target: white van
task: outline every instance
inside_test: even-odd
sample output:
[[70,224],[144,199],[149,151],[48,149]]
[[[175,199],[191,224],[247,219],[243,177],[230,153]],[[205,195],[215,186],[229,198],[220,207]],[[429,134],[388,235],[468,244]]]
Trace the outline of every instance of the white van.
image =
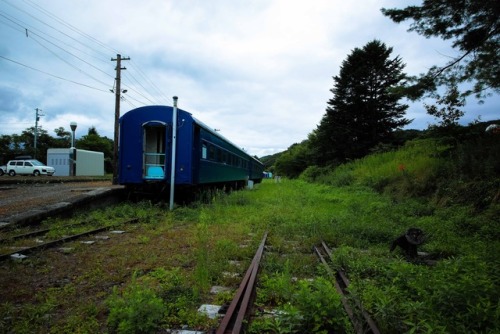
[[51,176],[55,173],[55,169],[53,167],[47,166],[39,161],[34,159],[30,159],[28,160],[13,160],[9,161],[6,167],[6,171],[10,176],[14,176],[18,174],[21,175],[35,175],[33,176],[46,175]]

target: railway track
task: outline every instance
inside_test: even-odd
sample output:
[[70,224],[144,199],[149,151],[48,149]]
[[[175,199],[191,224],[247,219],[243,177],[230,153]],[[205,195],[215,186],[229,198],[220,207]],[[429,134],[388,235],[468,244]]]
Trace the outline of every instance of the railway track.
[[236,294],[231,303],[216,332],[216,334],[220,334],[231,333],[236,334],[243,332],[244,319],[248,319],[255,296],[255,288],[259,267],[268,233],[266,232],[250,265],[238,289]]
[[[9,246],[12,248],[19,248],[13,251],[5,253],[0,255],[0,262],[14,257],[25,256],[32,253],[46,249],[59,246],[64,243],[76,240],[83,237],[99,233],[124,224],[137,222],[139,218],[134,218],[125,221],[96,228],[93,228],[84,232],[78,233],[57,239],[44,242],[38,243],[39,238],[34,242],[38,245],[26,247],[21,247]],[[39,230],[13,236],[0,240],[0,244],[7,244],[21,240],[27,240],[25,244],[30,244],[30,238],[33,238],[48,234],[52,229],[42,229]],[[61,227],[62,228],[71,228],[80,227],[86,223],[81,223],[79,224],[74,224]]]
[[349,302],[349,293],[348,289],[349,285],[349,281],[344,271],[342,270],[333,271],[327,261],[332,261],[332,252],[323,240],[320,246],[314,248],[314,250],[330,276],[333,279],[335,288],[341,296],[341,301],[345,310],[351,321],[357,334],[381,334],[376,324],[358,301],[354,302],[355,309]]

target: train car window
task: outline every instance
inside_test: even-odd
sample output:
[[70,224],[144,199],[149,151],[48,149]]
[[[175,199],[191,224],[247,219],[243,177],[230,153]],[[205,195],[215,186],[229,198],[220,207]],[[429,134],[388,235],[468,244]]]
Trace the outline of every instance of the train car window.
[[217,148],[216,150],[217,154],[217,160],[215,161],[219,162],[222,162],[222,153],[221,149]]
[[216,160],[216,150],[214,146],[212,145],[210,145],[209,148],[209,160],[213,160],[212,161]]
[[225,164],[227,164],[227,153],[228,152],[224,151],[222,153],[222,162]]
[[206,143],[202,143],[202,159],[207,159],[207,145]]

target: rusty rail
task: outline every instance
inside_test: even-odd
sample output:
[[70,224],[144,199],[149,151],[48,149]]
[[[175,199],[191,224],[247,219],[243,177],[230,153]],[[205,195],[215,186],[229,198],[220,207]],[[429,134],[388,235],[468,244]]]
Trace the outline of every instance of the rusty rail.
[[238,289],[236,294],[229,307],[216,332],[216,334],[232,333],[236,334],[241,332],[244,318],[249,314],[251,306],[253,302],[255,290],[255,285],[258,271],[268,233],[266,232],[256,253]]
[[347,289],[349,285],[349,281],[342,270],[333,271],[327,262],[324,255],[328,256],[332,261],[332,252],[323,241],[318,249],[315,245],[314,250],[325,267],[327,271],[334,281],[334,285],[337,291],[341,296],[341,302],[355,329],[356,333],[361,334],[369,333],[376,334],[381,334],[376,325],[376,324],[358,301],[355,301],[355,305],[361,314],[361,318],[356,315],[348,301],[348,297],[349,293]]
[[138,221],[138,218],[134,218],[129,220],[111,225],[102,227],[85,232],[70,236],[64,237],[60,239],[43,243],[39,245],[15,251],[5,254],[0,254],[0,262],[9,259],[12,255],[16,254],[20,254],[24,255],[32,253],[38,251],[58,246],[67,242],[75,240],[79,238],[98,233],[109,229],[122,224],[129,223],[133,223]]

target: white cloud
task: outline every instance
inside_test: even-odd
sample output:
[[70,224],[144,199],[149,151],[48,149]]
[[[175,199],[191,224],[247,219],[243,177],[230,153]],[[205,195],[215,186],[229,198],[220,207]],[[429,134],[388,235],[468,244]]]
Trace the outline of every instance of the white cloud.
[[[279,151],[305,139],[321,120],[333,86],[332,76],[337,75],[341,63],[354,48],[359,47],[376,38],[394,48],[394,56],[401,55],[409,74],[420,74],[433,64],[445,62],[451,52],[448,43],[436,39],[430,40],[406,31],[409,26],[395,24],[380,13],[380,7],[401,7],[399,0],[353,2],[324,0],[257,0],[243,3],[235,1],[165,0],[109,0],[77,0],[69,2],[62,0],[45,0],[20,2],[7,0],[0,2],[0,11],[15,22],[0,16],[0,55],[28,66],[74,82],[64,81],[0,58],[0,134],[18,133],[34,124],[34,108],[39,107],[46,113],[40,124],[49,132],[63,125],[67,130],[71,121],[78,121],[77,135],[86,134],[88,127],[95,126],[100,134],[113,138],[114,96],[109,91],[113,86],[116,63],[111,60],[118,52],[132,60],[123,62],[122,87],[128,90],[122,103],[122,112],[144,104],[171,104],[173,95],[179,96],[179,106],[212,127],[220,129],[222,134],[238,145],[259,156]],[[426,116],[421,104],[415,104],[408,112],[408,118],[416,118],[413,127],[425,128],[433,119]],[[84,62],[45,41],[42,37],[81,58]],[[488,117],[492,117],[489,101],[482,107]],[[67,23],[88,35],[77,34]],[[55,30],[39,21],[49,23]],[[471,110],[479,110],[471,105]]]

